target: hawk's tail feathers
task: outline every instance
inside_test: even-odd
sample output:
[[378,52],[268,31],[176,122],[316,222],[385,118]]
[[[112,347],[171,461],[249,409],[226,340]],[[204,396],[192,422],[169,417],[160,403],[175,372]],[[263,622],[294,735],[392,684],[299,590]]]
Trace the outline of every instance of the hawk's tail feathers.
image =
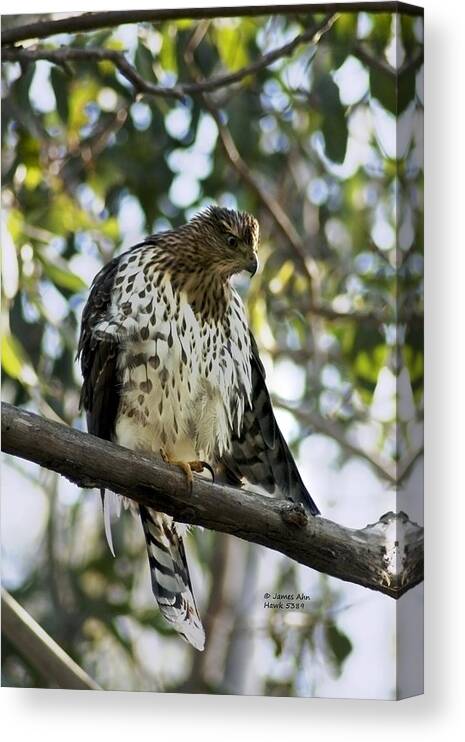
[[177,531],[176,526],[169,517],[144,506],[140,506],[140,514],[147,546],[153,592],[163,616],[187,642],[200,651],[204,650],[205,636],[204,631],[194,598],[183,542]]

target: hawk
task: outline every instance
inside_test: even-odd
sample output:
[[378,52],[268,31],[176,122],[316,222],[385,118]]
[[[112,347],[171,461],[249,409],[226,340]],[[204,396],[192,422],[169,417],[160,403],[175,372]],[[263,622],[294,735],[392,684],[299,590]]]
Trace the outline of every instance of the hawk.
[[[137,451],[160,453],[166,461],[181,465],[192,481],[192,471],[222,471],[230,483],[239,484],[245,481],[302,504],[313,516],[319,512],[305,486],[275,418],[255,340],[250,332],[243,302],[231,283],[232,276],[244,270],[254,275],[258,266],[259,225],[251,214],[211,206],[177,229],[152,235],[108,263],[95,277],[83,314],[78,351],[83,375],[81,405],[86,411],[89,432]],[[203,650],[205,637],[192,586],[180,527],[170,517],[145,506],[138,507],[145,536],[153,591],[163,617],[196,649]],[[112,548],[106,504],[108,496],[103,493],[107,537]]]

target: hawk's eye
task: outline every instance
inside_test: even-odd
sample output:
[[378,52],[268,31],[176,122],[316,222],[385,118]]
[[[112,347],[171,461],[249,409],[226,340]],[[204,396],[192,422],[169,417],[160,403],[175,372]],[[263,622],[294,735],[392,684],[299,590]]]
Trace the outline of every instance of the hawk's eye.
[[236,247],[238,243],[238,242],[237,238],[233,235],[229,235],[227,238],[228,245],[231,247]]

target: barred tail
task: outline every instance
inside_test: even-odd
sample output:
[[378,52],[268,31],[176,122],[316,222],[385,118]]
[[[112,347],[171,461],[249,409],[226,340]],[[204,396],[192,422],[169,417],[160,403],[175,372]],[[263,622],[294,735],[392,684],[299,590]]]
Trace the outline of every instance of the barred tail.
[[146,540],[153,591],[161,612],[165,619],[193,646],[201,652],[204,648],[205,636],[194,598],[183,542],[176,529],[176,525],[169,517],[144,506],[140,506],[140,514]]

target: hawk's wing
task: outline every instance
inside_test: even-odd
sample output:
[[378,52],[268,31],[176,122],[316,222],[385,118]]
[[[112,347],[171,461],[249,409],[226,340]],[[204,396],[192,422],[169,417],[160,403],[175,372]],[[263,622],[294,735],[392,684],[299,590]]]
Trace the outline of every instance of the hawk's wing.
[[[81,330],[77,354],[80,359],[83,378],[80,400],[80,407],[86,411],[88,432],[107,440],[113,440],[119,403],[120,382],[117,372],[118,343],[115,337],[109,334],[97,338],[95,331],[96,326],[108,312],[114,282],[120,259],[119,256],[108,263],[95,277],[82,317]],[[102,502],[104,513],[105,531],[110,550],[114,553],[111,531],[111,508],[119,509],[115,495],[105,497],[105,490],[101,489]]]
[[251,333],[252,399],[252,407],[245,411],[240,435],[233,434],[231,449],[221,460],[233,482],[243,478],[247,479],[250,483],[259,485],[271,493],[279,493],[295,502],[300,503],[313,515],[319,514],[319,510],[307,490],[301,478],[292,455],[277,424],[273,411],[270,396],[266,386],[265,370],[259,356],[258,349],[254,338]]
[[108,263],[98,274],[94,280],[90,294],[82,316],[81,332],[78,349],[78,357],[80,357],[83,377],[83,384],[81,392],[80,405],[87,412],[87,424],[89,433],[111,441],[113,437],[119,402],[119,391],[120,385],[116,367],[118,348],[118,343],[115,337],[109,334],[98,338],[93,330],[107,312],[111,301],[111,294],[120,258],[118,257]]

